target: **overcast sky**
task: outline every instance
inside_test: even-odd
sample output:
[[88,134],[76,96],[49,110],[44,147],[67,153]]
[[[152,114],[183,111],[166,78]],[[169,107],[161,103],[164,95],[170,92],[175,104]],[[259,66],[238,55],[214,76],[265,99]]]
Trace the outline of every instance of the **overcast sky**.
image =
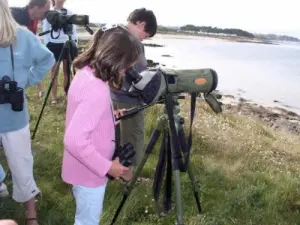
[[[182,0],[130,0],[126,1],[122,0],[117,1],[107,0],[67,0],[66,5],[73,13],[82,14],[86,14],[90,16],[90,22],[109,23],[120,22],[124,22],[131,11],[136,8],[145,7],[153,10],[157,17],[158,23],[162,25],[179,26],[187,24],[192,24],[202,26],[216,26],[222,28],[237,28],[246,30],[251,32],[278,33],[296,36],[300,39],[300,23],[299,18],[300,0]],[[8,0],[11,6],[24,6],[29,0]]]

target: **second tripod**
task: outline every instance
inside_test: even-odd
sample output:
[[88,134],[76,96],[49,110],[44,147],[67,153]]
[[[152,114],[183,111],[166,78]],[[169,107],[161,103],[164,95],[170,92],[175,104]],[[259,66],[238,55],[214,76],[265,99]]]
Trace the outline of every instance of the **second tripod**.
[[[153,184],[154,199],[156,200],[157,206],[157,211],[159,215],[163,215],[171,210],[172,184],[172,176],[176,177],[174,180],[176,205],[177,225],[184,225],[183,218],[183,213],[180,172],[187,172],[189,176],[199,215],[202,211],[200,203],[199,189],[189,161],[189,154],[192,142],[191,141],[191,133],[188,143],[185,137],[183,125],[185,120],[179,115],[180,112],[178,100],[178,96],[167,93],[165,103],[164,114],[159,118],[158,118],[156,127],[152,134],[149,142],[145,150],[144,156],[138,166],[131,182],[126,185],[124,192],[123,197],[110,225],[115,223],[120,212],[121,212],[122,208],[133,189],[133,187],[146,163],[149,156],[152,152],[161,134],[163,134],[159,159]],[[159,193],[165,171],[166,169],[166,184],[165,186],[166,190],[164,200],[164,210],[162,210],[158,203]],[[194,115],[195,105],[191,104],[191,126],[192,124]]]
[[44,100],[43,105],[36,124],[34,131],[33,130],[32,140],[34,139],[40,122],[48,99],[52,88],[54,83],[56,80],[59,72],[60,66],[62,61],[67,57],[67,83],[65,87],[64,88],[65,94],[67,94],[70,84],[71,80],[71,65],[73,60],[76,56],[76,54],[74,50],[76,49],[75,42],[72,40],[71,35],[68,35],[69,39],[64,44],[54,71],[54,73],[48,88],[47,93]]

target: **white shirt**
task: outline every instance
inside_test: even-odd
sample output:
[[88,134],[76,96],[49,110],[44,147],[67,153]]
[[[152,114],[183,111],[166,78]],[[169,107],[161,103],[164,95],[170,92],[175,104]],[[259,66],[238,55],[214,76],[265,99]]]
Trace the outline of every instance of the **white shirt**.
[[[69,41],[68,35],[64,33],[63,29],[61,29],[57,31],[53,31],[45,35],[44,34],[43,40],[44,38],[44,43],[46,46],[49,42],[56,43],[65,43],[68,39]],[[52,26],[51,25],[47,20],[48,19],[45,19],[42,21],[43,25],[43,32],[52,30]],[[78,40],[77,37],[77,32],[76,25],[73,24],[72,26],[73,28],[72,32],[73,30],[72,40]],[[72,15],[72,12],[69,10],[67,10],[67,15]],[[55,10],[57,11],[61,13],[62,13],[62,10]],[[51,35],[52,32],[52,36]],[[53,38],[51,37],[53,36]],[[55,39],[56,38],[58,39]]]

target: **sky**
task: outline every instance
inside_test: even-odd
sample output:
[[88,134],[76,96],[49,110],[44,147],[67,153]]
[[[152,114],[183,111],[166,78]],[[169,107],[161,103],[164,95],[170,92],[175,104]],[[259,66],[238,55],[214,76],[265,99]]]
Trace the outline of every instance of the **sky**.
[[[122,0],[117,1],[107,0],[109,1],[99,0],[66,0],[66,7],[74,13],[79,14],[89,15],[91,23],[124,23],[130,12],[136,8],[144,7],[153,10],[156,16],[159,25],[172,26],[180,26],[188,24],[192,24],[200,26],[213,26],[223,28],[236,28],[245,30],[250,32],[261,33],[270,33],[290,35],[300,38],[300,25],[299,18],[300,0],[204,0],[172,0],[130,0],[126,1]],[[10,6],[24,6],[29,0],[8,0]]]

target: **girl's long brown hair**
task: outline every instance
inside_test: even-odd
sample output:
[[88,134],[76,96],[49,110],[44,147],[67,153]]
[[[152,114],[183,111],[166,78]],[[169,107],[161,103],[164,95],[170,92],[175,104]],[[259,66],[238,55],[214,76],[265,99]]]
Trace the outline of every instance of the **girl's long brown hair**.
[[106,82],[107,80],[111,88],[120,89],[122,86],[122,78],[120,75],[121,70],[127,69],[137,62],[141,53],[141,43],[132,35],[125,29],[120,27],[118,27],[104,32],[100,29],[95,33],[94,37],[86,51],[75,59],[73,63],[74,68],[79,69],[88,66],[95,70],[95,76]]

